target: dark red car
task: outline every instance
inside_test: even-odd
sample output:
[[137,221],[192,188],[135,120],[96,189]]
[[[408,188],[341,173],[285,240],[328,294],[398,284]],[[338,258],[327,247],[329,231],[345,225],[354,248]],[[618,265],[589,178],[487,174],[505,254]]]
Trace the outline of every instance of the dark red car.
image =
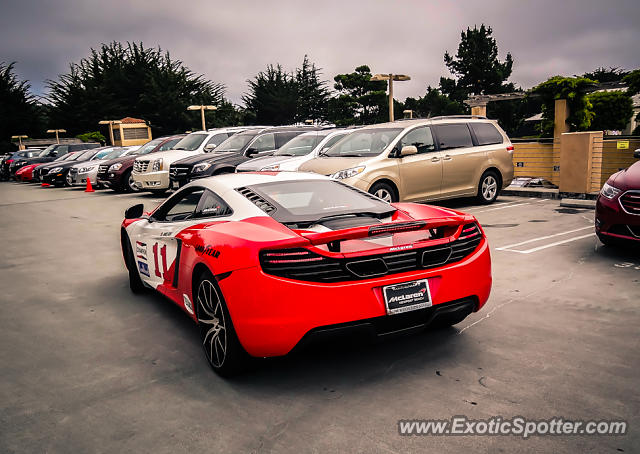
[[[595,216],[595,225],[596,233],[602,243],[607,244],[619,243],[625,240],[629,240],[640,245],[640,162],[636,162],[631,166],[612,175],[604,185],[597,200]],[[640,158],[640,148],[634,152],[634,157]]]
[[145,154],[169,150],[181,139],[186,135],[182,134],[154,139],[141,146],[139,149],[127,155],[102,163],[99,167],[97,177],[97,183],[119,192],[135,192],[140,191],[134,183],[131,175],[133,164],[136,158]]

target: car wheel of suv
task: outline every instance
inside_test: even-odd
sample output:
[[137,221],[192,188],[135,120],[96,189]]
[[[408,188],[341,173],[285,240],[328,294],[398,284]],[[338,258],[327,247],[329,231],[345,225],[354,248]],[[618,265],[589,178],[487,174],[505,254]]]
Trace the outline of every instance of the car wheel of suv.
[[398,201],[398,197],[395,190],[389,184],[382,182],[377,182],[369,189],[369,193],[379,198],[388,203],[393,203]]
[[122,177],[123,185],[123,187],[126,192],[139,192],[140,190],[135,183],[135,182],[132,175],[132,171],[128,170]]
[[240,343],[235,332],[231,318],[222,294],[213,275],[207,270],[202,273],[197,281],[194,296],[197,309],[197,316],[202,344],[206,358],[215,372],[222,376],[229,376],[240,372],[245,369],[250,358]]
[[495,201],[498,195],[499,191],[499,178],[495,171],[489,170],[484,173],[481,178],[478,186],[478,190],[477,197],[480,202],[484,204],[489,204]]

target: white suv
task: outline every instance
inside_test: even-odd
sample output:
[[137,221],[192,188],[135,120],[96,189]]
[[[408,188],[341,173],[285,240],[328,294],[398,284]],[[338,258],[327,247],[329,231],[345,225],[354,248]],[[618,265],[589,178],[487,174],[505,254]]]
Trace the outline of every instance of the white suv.
[[169,189],[170,185],[169,172],[170,164],[183,158],[211,151],[230,136],[248,129],[247,127],[230,127],[228,128],[213,129],[206,131],[199,131],[189,134],[174,145],[173,149],[161,152],[157,152],[147,156],[142,156],[136,159],[133,166],[132,175],[134,182],[140,190],[152,192],[163,193]]

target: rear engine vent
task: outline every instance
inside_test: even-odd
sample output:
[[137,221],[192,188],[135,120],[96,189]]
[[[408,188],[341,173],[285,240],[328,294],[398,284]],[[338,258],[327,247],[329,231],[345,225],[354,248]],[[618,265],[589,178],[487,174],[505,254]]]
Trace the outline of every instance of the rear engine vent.
[[459,238],[447,244],[390,253],[347,259],[327,257],[303,248],[298,248],[260,251],[260,262],[263,271],[268,274],[291,279],[303,281],[331,283],[367,279],[375,277],[438,267],[460,261],[475,251],[483,238],[477,224],[467,224],[462,227],[462,231]]
[[250,189],[246,187],[242,187],[235,190],[253,203],[259,208],[268,214],[275,211],[276,208],[256,193]]

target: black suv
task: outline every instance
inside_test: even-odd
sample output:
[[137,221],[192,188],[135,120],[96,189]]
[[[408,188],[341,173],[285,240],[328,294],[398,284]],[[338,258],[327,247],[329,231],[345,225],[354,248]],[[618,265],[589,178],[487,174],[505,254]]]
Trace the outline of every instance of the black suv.
[[193,180],[223,173],[234,173],[237,165],[250,159],[271,154],[298,135],[308,131],[317,130],[322,128],[310,126],[302,126],[296,127],[285,126],[268,128],[248,130],[230,137],[209,153],[200,154],[179,160],[170,165],[170,170],[169,174],[172,188],[177,188]]

